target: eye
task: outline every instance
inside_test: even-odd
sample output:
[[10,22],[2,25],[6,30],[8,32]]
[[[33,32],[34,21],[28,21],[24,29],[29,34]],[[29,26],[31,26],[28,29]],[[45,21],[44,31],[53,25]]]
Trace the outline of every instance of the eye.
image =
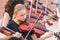
[[21,15],[19,16],[23,16],[25,15]]
[[20,15],[21,16],[25,16],[26,14],[27,13]]

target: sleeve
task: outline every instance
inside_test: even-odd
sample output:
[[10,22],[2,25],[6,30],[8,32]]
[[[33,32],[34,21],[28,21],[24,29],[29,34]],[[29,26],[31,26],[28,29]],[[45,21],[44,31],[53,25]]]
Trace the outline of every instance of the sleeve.
[[12,27],[10,23],[8,23],[7,26],[7,28],[11,29],[12,31]]
[[2,26],[7,26],[8,23],[10,19],[10,17],[8,13],[4,13],[4,16]]
[[10,21],[7,26],[7,28],[8,28],[16,32],[19,32],[17,25],[12,21]]

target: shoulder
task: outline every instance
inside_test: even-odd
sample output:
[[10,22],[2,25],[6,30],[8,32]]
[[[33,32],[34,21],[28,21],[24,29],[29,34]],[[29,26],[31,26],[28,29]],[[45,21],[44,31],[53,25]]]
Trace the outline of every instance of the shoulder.
[[9,23],[7,24],[13,25],[14,21],[13,20],[9,20]]
[[14,21],[10,20],[7,25],[8,28],[11,28],[13,24],[13,22]]
[[9,13],[5,12],[4,15],[4,17],[10,19],[10,17]]
[[5,12],[4,15],[5,16],[9,16],[9,13]]

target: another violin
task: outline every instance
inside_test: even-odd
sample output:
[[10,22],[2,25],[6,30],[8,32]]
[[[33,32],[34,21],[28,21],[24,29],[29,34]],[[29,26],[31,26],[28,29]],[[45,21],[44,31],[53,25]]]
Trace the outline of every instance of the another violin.
[[[6,35],[7,36],[11,36],[11,35],[16,33],[16,32],[6,27],[0,27],[0,32]],[[24,40],[24,37],[22,36],[21,35],[20,40]]]
[[10,30],[10,29],[5,27],[1,27],[0,30],[0,32],[8,36],[12,35],[12,34],[16,32]]

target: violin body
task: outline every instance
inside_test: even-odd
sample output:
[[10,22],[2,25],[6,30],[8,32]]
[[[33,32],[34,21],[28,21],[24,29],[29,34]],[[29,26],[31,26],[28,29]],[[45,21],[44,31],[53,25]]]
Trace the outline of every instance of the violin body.
[[3,27],[1,29],[0,27],[0,32],[8,36],[12,35],[12,32],[11,32],[7,30]]
[[[10,35],[17,33],[12,30],[6,27],[1,27],[0,30],[0,32],[6,35],[7,36],[12,36]],[[24,37],[22,36],[21,35],[20,40],[24,40]]]
[[[27,19],[27,21],[26,22],[28,22],[28,24],[20,24],[19,30],[22,32],[29,32],[29,31],[32,28],[32,30],[35,33],[39,35],[41,35],[45,33],[43,30],[38,29],[34,27],[34,25],[33,25],[36,20],[36,19],[33,19],[33,18]],[[41,24],[35,24],[42,27],[42,28],[45,28],[45,26]],[[32,24],[32,25],[31,25]],[[33,27],[33,28],[32,28]],[[39,32],[38,32],[39,31]]]

